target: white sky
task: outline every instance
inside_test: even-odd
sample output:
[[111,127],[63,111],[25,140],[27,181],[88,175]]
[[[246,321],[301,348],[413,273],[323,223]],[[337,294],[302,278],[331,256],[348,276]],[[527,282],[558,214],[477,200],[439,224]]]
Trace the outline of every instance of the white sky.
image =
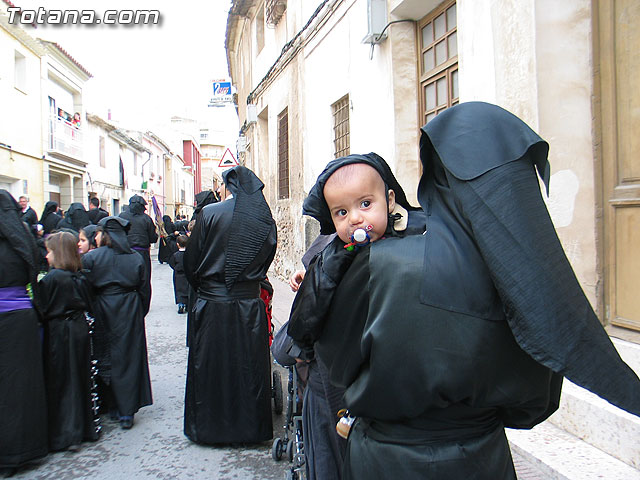
[[114,0],[103,1],[89,0],[12,0],[15,6],[36,11],[40,6],[46,10],[94,9],[99,19],[106,10],[159,10],[161,17],[159,24],[122,26],[108,25],[38,25],[37,30],[29,29],[30,35],[56,42],[89,71],[94,77],[86,84],[85,99],[86,110],[107,119],[107,109],[111,109],[113,119],[133,128],[153,130],[155,124],[168,122],[172,114],[192,118],[214,115],[221,129],[230,137],[227,143],[233,144],[239,128],[234,108],[211,108],[207,106],[212,94],[212,80],[228,78],[228,71],[224,46],[227,15],[230,7],[230,0],[138,0],[134,1]]

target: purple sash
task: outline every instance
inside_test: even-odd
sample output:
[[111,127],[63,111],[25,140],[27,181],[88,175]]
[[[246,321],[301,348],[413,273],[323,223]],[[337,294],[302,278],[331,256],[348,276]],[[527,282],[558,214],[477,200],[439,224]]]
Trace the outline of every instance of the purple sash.
[[15,286],[13,287],[4,287],[0,288],[0,313],[3,313],[15,310],[28,309],[32,308],[32,304],[30,299],[24,286]]

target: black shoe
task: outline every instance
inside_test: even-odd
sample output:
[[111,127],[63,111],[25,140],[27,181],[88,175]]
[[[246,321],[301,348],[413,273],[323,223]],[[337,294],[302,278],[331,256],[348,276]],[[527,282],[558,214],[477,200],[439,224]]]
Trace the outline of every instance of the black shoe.
[[121,416],[120,419],[120,424],[122,429],[131,429],[133,425],[134,421],[133,420],[133,416]]

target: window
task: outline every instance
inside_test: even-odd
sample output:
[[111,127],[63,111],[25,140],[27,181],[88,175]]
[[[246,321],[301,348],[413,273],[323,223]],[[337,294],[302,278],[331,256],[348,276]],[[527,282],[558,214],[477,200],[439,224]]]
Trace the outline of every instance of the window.
[[15,50],[14,57],[15,61],[14,66],[14,85],[16,89],[18,89],[24,93],[26,93],[27,75],[26,61],[26,57],[19,52]]
[[136,152],[134,152],[133,157],[133,174],[136,175],[138,174],[138,156]]
[[265,40],[264,29],[265,25],[264,6],[261,6],[258,10],[255,21],[256,23],[256,39],[257,53],[260,53],[264,46]]
[[285,108],[278,116],[278,198],[281,199],[289,198],[289,164],[288,131],[288,108]]
[[443,110],[454,105],[459,102],[458,82],[457,25],[456,2],[449,0],[418,22],[419,65],[420,69],[420,101],[421,125],[426,124]]
[[106,166],[105,157],[105,137],[100,136],[99,139],[99,163],[101,167],[105,167]]
[[265,6],[266,24],[270,26],[275,26],[279,22],[287,8],[287,0],[266,0]]
[[332,109],[334,121],[334,158],[342,157],[350,154],[350,140],[349,117],[349,95],[346,95],[332,105]]

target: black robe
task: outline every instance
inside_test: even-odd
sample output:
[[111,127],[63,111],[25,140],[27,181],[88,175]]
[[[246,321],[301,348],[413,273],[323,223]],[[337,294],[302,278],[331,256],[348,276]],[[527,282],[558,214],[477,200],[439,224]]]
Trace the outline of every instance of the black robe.
[[425,126],[420,151],[425,170],[419,186],[419,200],[427,215],[427,234],[375,243],[357,256],[340,285],[316,352],[328,365],[332,382],[347,387],[345,399],[352,413],[359,417],[350,433],[345,469],[346,478],[516,478],[503,427],[531,428],[558,409],[562,374],[633,413],[639,413],[639,380],[620,359],[590,307],[563,252],[542,199],[535,168],[548,180],[547,145],[518,118],[495,106],[474,102],[446,110]]
[[[28,462],[46,456],[48,451],[47,438],[47,412],[45,388],[43,373],[40,335],[36,310],[27,302],[27,308],[11,309],[0,314],[0,468],[9,468],[18,467]],[[36,254],[34,242],[31,252],[31,266],[20,256],[16,254],[16,245],[28,253],[26,246],[20,244],[20,237],[26,242],[34,240],[20,221],[17,210],[11,214],[21,232],[15,232],[19,237],[8,240],[0,228],[0,290],[9,287],[24,287],[35,278]],[[4,223],[5,212],[0,211],[0,223]],[[34,273],[33,279],[29,274],[30,267]],[[0,198],[0,208],[4,207]],[[0,301],[0,309],[4,302]]]
[[143,287],[143,296],[145,300],[144,307],[144,316],[148,313],[150,307],[151,297],[151,259],[149,249],[151,244],[158,241],[158,236],[155,225],[150,216],[144,213],[145,207],[140,203],[132,203],[129,207],[129,211],[122,211],[119,216],[129,221],[131,225],[127,235],[130,247],[140,254],[143,259],[146,270],[146,281]]
[[[144,305],[149,303],[144,294],[144,286],[147,281],[143,258],[136,253],[118,253],[111,247],[100,247],[86,253],[82,258],[83,272],[95,294],[93,305],[96,323],[100,323],[107,336],[111,364],[110,385],[120,416],[133,415],[141,407],[152,404],[152,397],[147,355],[147,349],[144,318],[145,312]],[[101,343],[103,339],[96,338],[96,342]],[[100,330],[96,328],[95,336]]]
[[169,264],[173,271],[173,281],[175,301],[176,304],[187,304],[189,295],[189,284],[185,275],[183,258],[184,256],[184,251],[177,251],[169,258]]
[[[251,212],[265,212],[256,220],[263,223],[265,239],[255,230],[253,238],[232,236],[233,222],[250,226],[251,220],[246,217],[250,212],[240,209],[240,217],[236,208],[237,201],[244,205],[242,195],[238,196],[234,193],[234,198],[207,206],[199,214],[184,256],[185,274],[197,292],[191,318],[193,334],[190,344],[186,387],[184,425],[185,435],[194,442],[208,444],[261,442],[272,438],[270,358],[268,341],[269,331],[264,304],[259,297],[260,287],[259,283],[265,276],[275,254],[276,244],[276,228],[263,197],[261,205],[267,211],[255,209]],[[246,256],[229,255],[239,250]],[[240,245],[232,246],[232,241],[238,241]]]
[[45,327],[45,375],[47,390],[49,448],[54,451],[62,450],[72,445],[80,444],[84,440],[97,440],[99,435],[94,422],[95,415],[92,410],[91,387],[92,386],[89,329],[84,313],[88,308],[86,285],[79,275],[63,270],[53,269],[40,280],[43,319]]
[[170,217],[164,215],[163,219],[166,236],[162,236],[159,241],[158,252],[158,261],[161,263],[168,263],[171,257],[178,249],[176,242],[176,236],[174,232],[177,230],[173,222],[171,222]]

